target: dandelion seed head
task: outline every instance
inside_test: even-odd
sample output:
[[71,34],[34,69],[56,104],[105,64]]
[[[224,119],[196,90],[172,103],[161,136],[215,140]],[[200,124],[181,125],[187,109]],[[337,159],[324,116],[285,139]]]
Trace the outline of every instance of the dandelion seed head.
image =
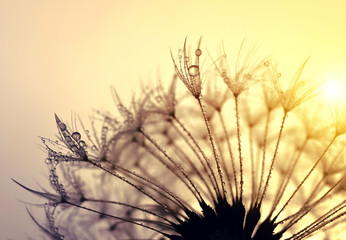
[[[52,189],[33,190],[14,180],[17,184],[43,199],[46,216],[46,224],[40,223],[29,213],[33,220],[47,237],[53,239],[87,239],[234,240],[272,240],[325,239],[340,233],[340,228],[333,226],[345,226],[345,141],[342,135],[346,132],[344,108],[337,108],[330,119],[315,100],[316,87],[300,79],[305,62],[298,70],[292,81],[286,82],[271,60],[255,56],[253,48],[246,52],[243,44],[234,62],[227,62],[225,53],[217,60],[209,59],[214,69],[202,70],[200,59],[202,52],[200,40],[191,52],[185,39],[184,47],[178,51],[177,59],[173,58],[175,74],[167,88],[160,80],[157,85],[143,88],[141,93],[128,104],[124,104],[116,91],[112,91],[117,111],[115,115],[99,111],[92,118],[90,131],[80,122],[82,130],[72,127],[55,115],[58,132],[58,141],[42,138],[42,148],[48,153],[45,162],[48,169],[48,179]],[[179,83],[183,83],[189,92],[189,96],[177,93]],[[280,103],[284,111],[277,108]]]
[[273,85],[278,95],[278,97],[285,112],[289,112],[305,102],[310,99],[314,97],[318,94],[317,90],[320,83],[311,80],[307,81],[302,80],[301,77],[304,68],[308,60],[308,58],[300,67],[295,74],[293,78],[289,81],[284,77],[283,77],[281,73],[277,72],[277,68],[274,64],[270,63],[268,66],[268,77],[273,81]]
[[200,98],[202,91],[202,79],[199,58],[202,54],[200,47],[202,38],[200,38],[197,47],[195,51],[195,62],[193,63],[191,59],[193,57],[188,53],[189,51],[187,48],[186,44],[187,39],[185,39],[183,50],[179,50],[179,55],[177,63],[173,56],[172,51],[171,53],[172,59],[175,67],[176,73],[181,80],[187,88],[192,94],[196,98]]

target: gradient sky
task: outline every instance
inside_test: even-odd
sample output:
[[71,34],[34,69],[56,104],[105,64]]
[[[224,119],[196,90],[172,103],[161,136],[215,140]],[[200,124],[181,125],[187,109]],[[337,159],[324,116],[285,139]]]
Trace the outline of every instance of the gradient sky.
[[249,43],[256,44],[263,54],[273,56],[286,71],[291,71],[303,63],[306,58],[311,56],[306,68],[306,74],[322,78],[331,78],[346,79],[346,1],[293,0],[289,1],[268,0],[256,1],[159,1],[101,1],[97,1],[9,0],[0,0],[0,105],[2,113],[0,120],[0,204],[0,238],[24,239],[24,233],[32,234],[36,229],[26,213],[25,207],[18,199],[34,203],[39,201],[9,180],[13,178],[34,188],[40,184],[46,187],[44,159],[46,154],[37,147],[40,141],[37,136],[55,137],[56,129],[54,118],[54,111],[63,119],[69,121],[72,112],[86,119],[93,109],[113,110],[114,108],[109,86],[113,85],[124,98],[139,90],[139,80],[153,82],[159,71],[163,79],[169,79],[173,70],[169,50],[176,51],[187,35],[193,44],[203,34],[202,49],[216,50],[223,40],[226,48],[236,48],[246,36]]

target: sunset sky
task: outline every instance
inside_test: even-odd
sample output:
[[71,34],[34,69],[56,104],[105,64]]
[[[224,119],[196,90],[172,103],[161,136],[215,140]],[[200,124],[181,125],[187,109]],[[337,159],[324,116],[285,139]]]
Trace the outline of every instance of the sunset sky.
[[155,1],[151,0],[145,1],[97,1],[9,0],[0,0],[0,104],[2,112],[0,120],[0,172],[0,239],[22,239],[27,234],[32,234],[37,230],[25,210],[25,205],[18,200],[33,203],[39,202],[36,198],[13,183],[11,177],[34,188],[40,185],[47,186],[45,163],[45,154],[38,146],[40,142],[39,136],[54,138],[57,131],[54,120],[54,112],[68,122],[73,114],[77,114],[86,120],[93,109],[102,109],[111,111],[115,109],[109,86],[114,86],[125,100],[134,93],[140,90],[139,82],[154,82],[159,74],[163,80],[169,80],[173,71],[170,50],[175,51],[181,47],[186,36],[192,45],[203,35],[202,50],[213,52],[224,43],[225,48],[237,49],[244,38],[251,44],[256,45],[259,52],[265,56],[269,55],[279,63],[283,70],[289,73],[297,68],[310,56],[304,73],[317,79],[346,81],[346,1],[293,0],[289,1],[268,0],[256,1],[245,0],[241,1]]

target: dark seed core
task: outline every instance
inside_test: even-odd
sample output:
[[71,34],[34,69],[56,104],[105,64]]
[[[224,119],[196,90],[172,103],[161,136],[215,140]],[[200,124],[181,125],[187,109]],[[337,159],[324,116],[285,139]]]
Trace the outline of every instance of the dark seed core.
[[283,233],[274,233],[274,231],[276,224],[268,219],[264,220],[258,227],[254,235],[254,230],[261,217],[260,208],[257,206],[251,208],[246,212],[244,205],[241,200],[236,200],[231,204],[223,199],[219,199],[215,204],[214,209],[205,203],[200,203],[203,214],[199,215],[191,211],[186,212],[188,218],[178,224],[174,225],[177,235],[172,235],[168,237],[172,240],[250,240],[279,240]]

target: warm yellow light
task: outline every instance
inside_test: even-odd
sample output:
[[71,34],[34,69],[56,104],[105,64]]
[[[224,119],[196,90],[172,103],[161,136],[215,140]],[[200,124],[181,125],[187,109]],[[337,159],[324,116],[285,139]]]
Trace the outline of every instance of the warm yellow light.
[[322,87],[323,95],[329,100],[334,101],[338,101],[342,99],[345,99],[346,91],[346,86],[345,81],[334,79],[335,80],[330,80],[324,83]]

